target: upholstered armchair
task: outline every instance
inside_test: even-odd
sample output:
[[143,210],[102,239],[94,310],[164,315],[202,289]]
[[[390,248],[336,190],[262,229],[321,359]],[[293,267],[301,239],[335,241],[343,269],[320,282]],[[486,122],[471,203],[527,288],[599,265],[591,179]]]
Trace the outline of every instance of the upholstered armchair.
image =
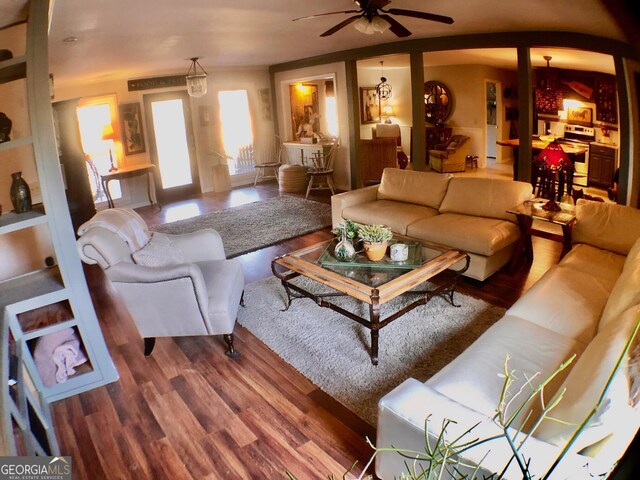
[[205,229],[188,234],[174,235],[149,232],[143,219],[131,209],[109,209],[100,212],[78,229],[77,251],[85,264],[99,264],[121,296],[144,341],[145,355],[151,355],[157,337],[168,337],[206,335],[223,335],[227,348],[227,355],[234,358],[238,354],[234,348],[233,331],[239,306],[242,302],[244,283],[242,267],[238,259],[227,260],[220,235],[214,229]]
[[439,149],[429,151],[429,162],[432,169],[439,172],[457,172],[465,170],[465,161],[468,154],[469,142],[470,137],[463,135],[453,135],[446,145],[439,147]]

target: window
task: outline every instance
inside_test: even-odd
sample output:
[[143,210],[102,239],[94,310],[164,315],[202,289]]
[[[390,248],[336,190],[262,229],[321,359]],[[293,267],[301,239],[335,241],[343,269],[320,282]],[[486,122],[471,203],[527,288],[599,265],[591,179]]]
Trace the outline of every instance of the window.
[[251,118],[249,107],[247,90],[233,90],[231,91],[219,91],[218,99],[220,107],[222,128],[223,142],[226,154],[232,158],[228,160],[230,174],[232,175],[254,171],[253,144],[253,138]]
[[[106,201],[106,196],[103,192],[99,175],[108,173],[113,163],[114,168],[118,166],[118,152],[117,131],[110,135],[106,135],[105,127],[111,126],[114,131],[117,125],[115,111],[115,96],[108,96],[80,100],[77,113],[82,146],[85,155],[87,170],[93,197],[95,204]],[[122,197],[120,181],[112,181],[109,186],[111,195],[114,200]],[[111,139],[103,139],[103,136],[111,136]]]

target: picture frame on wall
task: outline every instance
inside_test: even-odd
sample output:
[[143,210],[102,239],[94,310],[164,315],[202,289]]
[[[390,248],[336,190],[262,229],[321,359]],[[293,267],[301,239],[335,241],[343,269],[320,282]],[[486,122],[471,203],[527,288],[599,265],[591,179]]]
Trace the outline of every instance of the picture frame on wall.
[[360,102],[361,124],[367,124],[376,123],[380,115],[380,104],[378,95],[375,86],[370,87],[360,87]]
[[143,130],[140,102],[135,103],[123,104],[119,105],[119,115],[121,124],[122,142],[125,155],[129,156],[143,153],[146,151]]
[[567,111],[567,123],[586,126],[593,126],[593,109],[588,107],[570,107]]

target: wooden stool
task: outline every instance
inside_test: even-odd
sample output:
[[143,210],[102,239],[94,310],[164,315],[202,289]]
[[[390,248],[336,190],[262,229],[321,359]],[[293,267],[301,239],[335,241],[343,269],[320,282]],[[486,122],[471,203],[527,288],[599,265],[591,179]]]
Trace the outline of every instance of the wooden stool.
[[478,156],[472,155],[467,155],[465,159],[465,164],[471,168],[478,168]]

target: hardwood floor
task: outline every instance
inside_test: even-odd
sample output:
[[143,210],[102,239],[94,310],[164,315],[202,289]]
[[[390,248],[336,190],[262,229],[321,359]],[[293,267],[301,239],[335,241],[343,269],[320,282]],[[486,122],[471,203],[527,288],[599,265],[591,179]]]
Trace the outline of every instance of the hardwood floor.
[[[222,337],[159,338],[152,356],[144,358],[142,340],[118,295],[97,266],[85,268],[95,307],[110,351],[120,376],[118,382],[54,403],[52,409],[62,453],[73,457],[74,478],[85,479],[117,478],[284,479],[288,469],[300,479],[326,478],[330,472],[338,478],[357,459],[355,473],[359,473],[372,452],[364,438],[376,439],[374,429],[321,391],[241,326],[236,327],[237,347],[242,354],[236,361],[225,357]],[[534,263],[513,275],[500,271],[483,285],[462,281],[459,291],[507,308],[559,258],[561,244],[534,236]],[[207,194],[166,205],[161,210],[154,206],[137,209],[151,226],[279,195],[276,184],[267,184],[215,194]],[[239,257],[248,283],[271,275],[270,262],[276,256],[330,237],[329,228]],[[329,195],[316,192],[313,199],[329,203]]]

